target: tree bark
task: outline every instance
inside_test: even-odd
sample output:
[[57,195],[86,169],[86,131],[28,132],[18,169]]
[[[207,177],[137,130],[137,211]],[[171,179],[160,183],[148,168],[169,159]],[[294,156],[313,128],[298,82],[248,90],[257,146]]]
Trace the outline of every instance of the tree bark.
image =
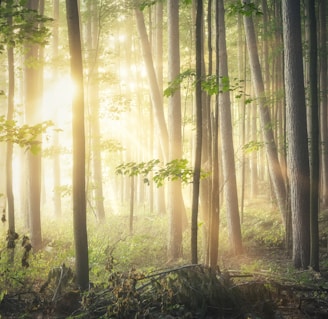
[[[169,261],[176,260],[182,256],[182,214],[184,210],[181,185],[181,180],[169,182],[168,198],[169,200],[169,234],[168,257]],[[168,16],[168,82],[173,81],[180,73],[179,26],[179,3],[175,0],[168,0],[167,4]],[[182,157],[181,111],[181,98],[180,89],[178,89],[169,97],[168,106],[169,160],[181,159]]]
[[[13,144],[12,140],[7,142],[6,163],[6,190],[8,209],[8,238],[7,247],[11,248],[15,248],[15,210],[13,188],[13,170],[12,166],[13,154]],[[14,47],[9,45],[7,49],[8,63],[8,99],[7,120],[9,121],[13,120],[14,108],[15,84],[14,59]],[[10,14],[7,19],[8,26],[11,27],[12,25],[12,17]],[[12,5],[12,1],[7,1],[7,7],[9,11]]]
[[292,226],[293,242],[293,262],[295,267],[305,269],[309,266],[310,260],[310,218],[309,214],[310,208],[310,180],[306,115],[304,81],[302,55],[301,22],[300,21],[300,1],[296,0],[284,0],[282,3],[284,51],[286,101],[287,112],[286,116],[287,130],[288,156],[288,173],[290,185],[291,197]]
[[[266,146],[266,154],[268,162],[269,170],[275,196],[285,225],[286,225],[287,206],[287,202],[285,182],[283,176],[278,157],[278,154],[273,132],[269,105],[265,95],[264,85],[257,47],[254,25],[252,16],[245,16],[243,17],[250,65],[252,77],[252,81],[255,89],[255,93],[257,100],[263,137],[264,142]],[[249,0],[243,2],[247,4]]]
[[[33,154],[32,152],[28,152],[27,156],[28,166],[28,200],[29,222],[31,241],[34,251],[38,251],[41,247],[42,243],[41,226],[41,209],[40,205],[41,195],[41,153]],[[40,87],[40,76],[38,68],[35,66],[31,65],[30,61],[39,61],[39,44],[26,44],[25,65],[25,109],[26,122],[30,125],[40,124],[41,120],[39,107]],[[39,7],[39,0],[29,0],[27,3],[27,8],[38,11]],[[41,144],[41,136],[37,139]]]
[[140,37],[144,59],[146,66],[150,88],[150,93],[154,110],[155,116],[159,130],[161,145],[163,155],[167,160],[168,152],[168,132],[165,120],[164,112],[161,101],[162,99],[157,80],[151,53],[151,49],[148,38],[144,21],[143,13],[139,9],[135,9],[135,14],[137,25],[138,32]]
[[[54,147],[55,151],[53,159],[53,167],[54,189],[54,207],[55,215],[58,219],[62,214],[62,207],[60,187],[61,185],[61,167],[60,154],[59,133],[54,131]],[[53,17],[54,21],[52,34],[53,38],[52,44],[53,48],[53,59],[56,60],[58,59],[59,32],[59,0],[53,0]],[[53,76],[55,81],[59,80],[58,79],[58,71],[55,67]],[[54,114],[55,120],[53,121],[57,122],[58,116],[60,115]]]
[[308,36],[309,59],[308,63],[309,73],[309,93],[310,115],[309,131],[310,149],[310,179],[311,177],[310,210],[311,250],[310,262],[311,266],[315,271],[319,271],[319,229],[318,225],[319,203],[319,164],[320,160],[319,147],[319,111],[317,70],[317,29],[316,24],[315,3],[311,0],[306,0],[306,9],[308,17],[308,26],[307,24]]
[[320,127],[321,151],[321,191],[322,209],[328,208],[328,131],[327,120],[328,116],[327,107],[328,103],[327,92],[327,45],[327,22],[326,24],[327,16],[326,18],[327,5],[325,0],[319,0],[319,19],[320,23],[319,27],[320,31],[319,33],[320,49],[319,59],[320,63],[319,73],[320,81]]
[[196,41],[196,137],[195,154],[194,165],[193,182],[192,205],[191,237],[191,262],[195,264],[198,263],[198,250],[197,246],[198,232],[198,216],[199,202],[200,180],[201,163],[202,141],[202,90],[201,86],[202,66],[202,51],[203,35],[202,31],[203,15],[203,0],[197,0],[196,19],[196,33],[195,31]]
[[90,41],[88,41],[90,55],[89,74],[89,83],[88,97],[89,103],[90,125],[91,132],[92,172],[94,191],[93,190],[96,209],[96,214],[99,221],[102,222],[105,220],[105,214],[103,190],[102,166],[101,151],[101,136],[99,120],[99,78],[98,65],[99,29],[97,6],[95,2],[91,0],[90,4],[91,8],[90,17]]
[[89,285],[88,239],[87,238],[86,215],[85,173],[85,140],[84,117],[84,97],[83,70],[81,41],[81,37],[80,33],[78,5],[77,0],[66,0],[66,6],[68,30],[69,46],[71,58],[71,76],[76,86],[76,92],[73,98],[72,105],[73,121],[72,125],[73,135],[73,221],[76,259],[76,278],[78,286],[82,290],[88,289]]
[[[232,128],[231,111],[230,90],[219,93],[219,124],[221,140],[222,154],[222,160],[224,184],[225,199],[227,214],[227,219],[229,227],[229,236],[232,250],[235,255],[242,253],[242,241],[239,211],[237,191],[237,187],[235,170],[234,149],[233,145]],[[218,27],[219,39],[219,70],[218,79],[225,79],[229,78],[228,67],[228,62],[226,46],[226,37],[223,0],[218,0],[219,23]]]

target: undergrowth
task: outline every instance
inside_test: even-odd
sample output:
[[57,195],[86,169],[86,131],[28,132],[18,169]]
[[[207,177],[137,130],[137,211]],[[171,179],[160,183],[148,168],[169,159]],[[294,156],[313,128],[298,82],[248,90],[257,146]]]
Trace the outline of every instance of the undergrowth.
[[[67,217],[60,222],[50,219],[43,223],[43,249],[26,255],[26,250],[22,244],[25,234],[22,227],[18,227],[18,235],[15,250],[7,250],[6,245],[6,225],[2,225],[2,231],[0,235],[0,307],[25,314],[25,318],[29,318],[27,314],[37,311],[46,312],[67,318],[165,318],[167,314],[177,318],[204,318],[209,315],[237,317],[246,311],[245,307],[255,312],[251,301],[262,297],[264,303],[268,301],[273,288],[268,282],[288,279],[292,285],[307,285],[315,280],[321,281],[312,271],[296,272],[289,264],[277,262],[281,255],[274,261],[259,257],[249,260],[246,254],[234,258],[229,252],[228,230],[225,216],[221,213],[219,267],[214,271],[199,265],[188,265],[190,258],[190,229],[185,230],[183,241],[183,258],[174,264],[166,264],[167,218],[163,216],[148,215],[140,212],[134,220],[134,232],[130,234],[128,215],[114,215],[108,216],[105,223],[98,224],[92,215],[89,216],[88,226],[90,279],[90,290],[82,294],[76,289],[74,274],[74,248],[72,219]],[[279,214],[273,211],[250,209],[245,211],[242,227],[245,252],[281,249],[283,245],[283,233]],[[264,280],[244,283],[230,277],[229,269],[236,266],[240,277],[259,276]],[[201,250],[204,223],[199,222],[199,249]],[[25,255],[28,266],[21,263]]]

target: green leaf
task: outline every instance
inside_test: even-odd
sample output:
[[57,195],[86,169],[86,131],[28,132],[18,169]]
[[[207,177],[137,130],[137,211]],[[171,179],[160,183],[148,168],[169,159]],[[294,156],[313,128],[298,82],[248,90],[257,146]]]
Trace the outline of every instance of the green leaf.
[[172,96],[180,87],[183,81],[186,79],[194,78],[196,74],[195,73],[193,70],[189,69],[181,73],[172,81],[168,83],[168,87],[164,90],[164,96],[167,97]]

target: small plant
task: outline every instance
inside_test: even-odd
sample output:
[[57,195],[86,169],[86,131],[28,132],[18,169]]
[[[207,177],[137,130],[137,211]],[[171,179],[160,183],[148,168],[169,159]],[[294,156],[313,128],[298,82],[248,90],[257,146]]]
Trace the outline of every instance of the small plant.
[[48,288],[51,283],[55,284],[54,285],[52,301],[56,301],[60,295],[61,295],[63,290],[68,287],[70,283],[74,280],[74,277],[73,272],[70,267],[66,267],[64,263],[59,267],[57,267],[50,270],[48,274],[48,278],[46,282],[41,286],[40,293],[44,292],[46,288]]

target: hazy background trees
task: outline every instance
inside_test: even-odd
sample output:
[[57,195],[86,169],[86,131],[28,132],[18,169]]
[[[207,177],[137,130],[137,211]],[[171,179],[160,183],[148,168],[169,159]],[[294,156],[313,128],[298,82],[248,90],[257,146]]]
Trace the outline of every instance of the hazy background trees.
[[[84,75],[86,113],[79,109],[72,115],[70,103],[77,84],[70,81],[70,58],[73,53],[69,51],[66,19],[67,8],[59,1],[45,2],[44,13],[55,21],[33,20],[28,28],[48,26],[52,34],[37,42],[24,35],[24,53],[2,40],[8,51],[0,57],[5,62],[11,75],[3,74],[6,95],[1,97],[1,113],[22,123],[34,124],[51,119],[55,128],[42,135],[42,152],[27,153],[29,168],[21,166],[19,150],[8,146],[7,162],[13,169],[13,194],[4,191],[11,212],[13,203],[31,217],[28,224],[34,249],[42,247],[41,216],[48,219],[69,218],[74,191],[73,182],[86,197],[76,201],[73,210],[83,215],[77,228],[86,227],[84,218],[95,218],[101,223],[106,223],[106,215],[121,216],[129,214],[131,226],[139,215],[153,216],[160,213],[168,220],[166,242],[168,259],[175,260],[190,253],[190,224],[195,232],[202,228],[203,245],[199,245],[196,233],[193,242],[193,261],[200,259],[211,265],[216,264],[219,215],[230,227],[231,250],[238,255],[242,250],[243,218],[244,206],[260,201],[271,204],[273,208],[281,213],[283,226],[288,235],[293,231],[294,262],[297,267],[308,267],[309,259],[299,260],[300,248],[309,253],[309,238],[301,238],[297,218],[303,216],[305,226],[310,219],[302,200],[311,194],[313,204],[322,204],[321,209],[326,207],[327,172],[325,162],[327,83],[326,44],[326,7],[323,1],[317,1],[305,11],[300,11],[299,21],[294,31],[299,34],[297,75],[291,74],[288,46],[293,39],[286,38],[290,31],[286,7],[275,1],[194,1],[142,2],[105,0],[101,1],[81,1],[79,7]],[[296,99],[290,96],[295,78],[310,92],[312,113],[309,133],[302,113],[291,113]],[[305,188],[304,193],[298,193],[300,171],[294,167],[302,157],[304,173],[310,162],[306,149],[308,139],[313,143],[311,148],[312,188]],[[75,149],[75,158],[81,166],[72,178],[73,134],[71,124],[77,117],[86,124],[74,136],[82,139],[85,132],[85,153],[80,143]],[[176,172],[164,165],[175,159],[186,159],[196,175],[185,183],[180,179],[168,181],[168,177],[182,177],[189,170],[179,165]],[[313,265],[317,268],[316,254],[317,208],[312,205]],[[133,167],[131,176],[115,175],[116,166],[129,162],[145,164]],[[145,174],[146,163],[159,158],[161,164]],[[29,1],[29,7],[43,13],[42,1]],[[160,173],[167,174],[159,189],[152,179]],[[297,116],[302,116],[302,129],[299,133],[294,126]],[[29,171],[29,188],[24,187],[27,178],[22,178],[24,171]],[[303,81],[301,66],[308,71],[308,81]],[[304,33],[301,24],[309,21],[308,32]],[[199,191],[197,178],[203,173],[208,176],[200,180]],[[310,42],[314,35],[318,35],[318,43]],[[304,47],[309,47],[311,54],[307,57]],[[80,173],[83,167],[86,171],[85,179]],[[307,99],[301,102],[304,112]],[[291,47],[291,55],[295,56],[295,48]],[[319,61],[317,75],[313,71]],[[318,21],[316,29],[310,22]],[[13,60],[16,66],[13,78]],[[86,248],[85,240],[79,244]],[[318,49],[318,61],[314,50]]]

